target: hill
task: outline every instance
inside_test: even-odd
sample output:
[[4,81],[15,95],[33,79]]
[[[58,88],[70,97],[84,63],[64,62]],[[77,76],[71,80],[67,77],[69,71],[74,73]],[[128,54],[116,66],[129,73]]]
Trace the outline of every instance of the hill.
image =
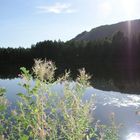
[[120,31],[124,33],[124,35],[128,37],[130,35],[136,35],[140,33],[140,19],[138,20],[133,20],[129,21],[121,22],[115,24],[109,25],[105,25],[94,28],[88,32],[86,31],[83,32],[78,35],[74,38],[71,40],[78,41],[88,41],[101,40],[107,37],[110,38],[117,32]]

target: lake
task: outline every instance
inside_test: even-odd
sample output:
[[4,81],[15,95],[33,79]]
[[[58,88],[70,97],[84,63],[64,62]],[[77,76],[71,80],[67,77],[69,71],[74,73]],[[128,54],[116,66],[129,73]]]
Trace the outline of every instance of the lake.
[[[140,138],[140,133],[139,135],[140,129],[140,116],[138,112],[140,109],[140,95],[130,94],[124,94],[120,92],[109,91],[105,91],[90,87],[86,90],[85,94],[85,98],[87,99],[91,97],[91,93],[95,95],[95,108],[94,117],[96,120],[100,120],[100,123],[103,124],[108,124],[110,123],[110,119],[109,118],[110,116],[114,111],[115,115],[115,119],[117,124],[121,124],[123,125],[120,130],[121,140],[139,140]],[[19,78],[16,78],[12,79],[0,79],[0,87],[2,87],[6,88],[7,92],[7,95],[6,95],[10,102],[15,102],[16,100],[16,94],[20,92],[24,92],[24,90],[17,84],[21,81]],[[59,92],[61,88],[61,86],[59,85],[57,85],[53,88],[55,89]]]
[[[78,73],[78,69],[85,67],[87,73],[92,76],[92,80],[90,81],[93,86],[98,89],[112,91],[116,91],[126,93],[136,94],[140,94],[140,73],[132,72],[134,73],[129,74],[129,72],[125,67],[125,66],[120,68],[122,69],[120,70],[113,68],[107,68],[103,67],[99,68],[93,66],[89,64],[77,64],[73,65],[69,64],[61,64],[57,65],[56,75],[55,76],[57,77],[61,75],[66,71],[64,70],[70,70],[72,79],[75,79]],[[32,66],[31,64],[22,65],[18,64],[2,64],[0,70],[0,79],[11,79],[18,78],[18,74],[20,73],[20,67],[25,67],[30,70],[31,70]]]

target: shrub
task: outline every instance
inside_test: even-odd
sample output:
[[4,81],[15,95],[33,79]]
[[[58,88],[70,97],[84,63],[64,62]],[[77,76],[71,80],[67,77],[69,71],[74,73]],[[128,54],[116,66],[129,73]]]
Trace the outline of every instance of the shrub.
[[[35,60],[35,64],[33,68],[33,73],[31,74],[25,67],[21,68],[21,73],[22,83],[19,84],[25,89],[25,93],[19,93],[17,94],[20,99],[17,103],[17,108],[10,111],[6,108],[7,102],[3,95],[4,90],[1,91],[0,97],[0,107],[1,111],[0,120],[0,138],[2,139],[13,140],[17,139],[22,140],[66,140],[79,140],[100,139],[99,134],[98,137],[93,126],[92,112],[93,104],[93,98],[87,101],[83,99],[84,92],[89,85],[88,79],[91,77],[86,74],[84,69],[80,70],[78,77],[75,82],[69,81],[70,72],[65,72],[64,76],[57,78],[59,79],[54,80],[54,76],[56,68],[54,64],[50,61]],[[58,84],[63,87],[62,93],[58,93],[57,91],[52,90],[53,86]],[[117,140],[116,138],[112,140]]]

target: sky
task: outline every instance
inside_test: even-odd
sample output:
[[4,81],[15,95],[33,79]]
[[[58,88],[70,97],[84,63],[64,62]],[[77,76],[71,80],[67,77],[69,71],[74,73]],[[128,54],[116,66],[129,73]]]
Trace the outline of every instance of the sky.
[[139,11],[140,0],[0,0],[0,47],[25,47],[25,48],[29,47],[33,44],[35,44],[40,41],[49,40],[59,40],[66,41],[71,39],[81,32],[85,31],[89,31],[93,28],[103,25],[116,23],[122,21],[130,20],[135,19],[140,19],[140,13],[139,15],[140,9]]

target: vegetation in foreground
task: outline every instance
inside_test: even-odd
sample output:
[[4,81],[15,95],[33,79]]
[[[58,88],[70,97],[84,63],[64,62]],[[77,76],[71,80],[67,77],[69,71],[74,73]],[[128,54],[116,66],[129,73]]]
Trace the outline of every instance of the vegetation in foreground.
[[[19,84],[25,89],[25,93],[18,93],[19,101],[18,99],[17,105],[14,109],[10,109],[11,107],[4,95],[5,91],[4,89],[0,89],[0,140],[119,140],[118,132],[119,131],[113,120],[111,126],[99,125],[95,122],[93,118],[94,104],[93,97],[87,101],[83,99],[84,92],[88,86],[90,86],[88,81],[91,77],[86,74],[84,69],[79,70],[79,74],[75,82],[73,83],[69,81],[69,72],[65,72],[65,74],[54,81],[54,76],[56,68],[54,64],[50,61],[35,60],[35,64],[33,68],[33,72],[32,74],[25,68],[21,68],[21,73],[22,83]],[[55,85],[60,84],[62,87],[62,91],[59,95],[56,91],[52,90]]]

